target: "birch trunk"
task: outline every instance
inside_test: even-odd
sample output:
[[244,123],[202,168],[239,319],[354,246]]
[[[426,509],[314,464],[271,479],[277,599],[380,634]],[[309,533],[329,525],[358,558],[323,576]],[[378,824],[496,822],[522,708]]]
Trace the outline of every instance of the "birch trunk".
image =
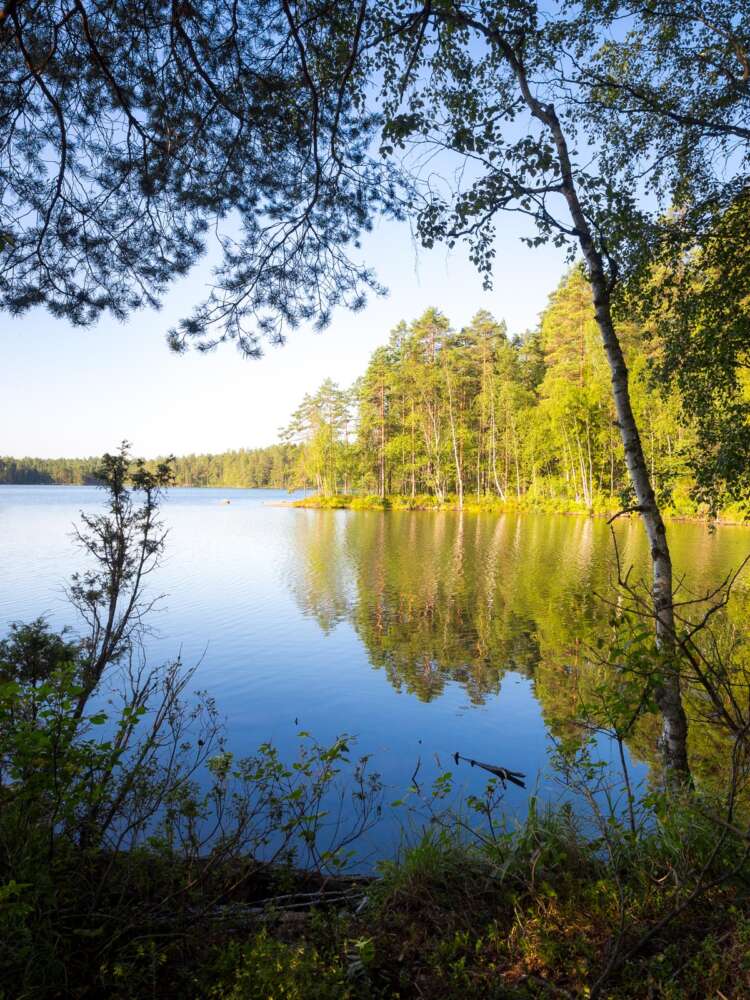
[[[610,370],[617,425],[623,445],[627,466],[650,547],[653,586],[652,595],[657,642],[668,663],[675,644],[672,565],[663,519],[654,492],[630,399],[627,367],[612,318],[611,297],[612,289],[605,270],[604,259],[595,242],[592,231],[579,200],[566,138],[553,104],[542,103],[531,92],[523,65],[512,48],[502,36],[493,32],[493,36],[515,73],[523,99],[532,113],[550,132],[560,165],[560,190],[566,201],[586,264],[593,293],[594,312]],[[669,670],[655,694],[663,719],[662,748],[666,769],[673,775],[689,776],[687,749],[687,721],[682,702],[679,675],[676,669]]]
[[506,498],[505,492],[500,484],[497,471],[496,425],[495,416],[495,405],[493,396],[491,415],[491,460],[492,472],[496,490],[499,497],[504,501]]
[[463,510],[463,489],[462,468],[457,441],[453,408],[453,398],[451,381],[448,373],[446,371],[446,382],[448,391],[449,407],[449,419],[454,460],[455,467],[459,509]]

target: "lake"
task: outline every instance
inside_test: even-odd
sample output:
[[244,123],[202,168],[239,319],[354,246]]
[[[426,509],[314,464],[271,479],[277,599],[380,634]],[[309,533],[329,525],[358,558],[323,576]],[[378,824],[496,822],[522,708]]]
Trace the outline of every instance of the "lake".
[[[357,735],[359,751],[369,753],[388,786],[386,799],[398,797],[409,784],[419,761],[418,782],[427,786],[440,770],[451,766],[453,751],[526,772],[530,789],[547,801],[563,794],[547,763],[554,738],[566,733],[589,643],[597,633],[606,635],[609,610],[601,599],[614,573],[612,536],[604,520],[539,514],[504,515],[415,512],[323,511],[273,506],[288,495],[268,490],[174,489],[163,506],[169,531],[166,559],[150,581],[150,593],[166,595],[151,621],[157,633],[147,640],[148,657],[166,659],[180,654],[185,664],[198,664],[194,687],[210,690],[225,717],[230,748],[242,755],[268,739],[291,755],[302,727],[325,741],[344,731]],[[80,510],[93,510],[102,503],[96,487],[10,487],[0,487],[0,636],[10,623],[45,615],[54,626],[76,625],[63,591],[72,572],[86,565],[70,534]],[[739,564],[750,549],[750,530],[724,526],[712,533],[703,524],[674,523],[668,528],[678,574],[691,568],[690,587],[706,589]],[[621,558],[637,574],[646,572],[646,545],[639,521],[622,519],[616,526]],[[477,791],[487,776],[462,764],[456,773],[463,790]],[[511,813],[524,811],[528,791],[510,786],[504,802]],[[631,762],[636,780],[644,780],[647,765],[634,753]],[[605,740],[599,749],[614,760],[615,750]]]

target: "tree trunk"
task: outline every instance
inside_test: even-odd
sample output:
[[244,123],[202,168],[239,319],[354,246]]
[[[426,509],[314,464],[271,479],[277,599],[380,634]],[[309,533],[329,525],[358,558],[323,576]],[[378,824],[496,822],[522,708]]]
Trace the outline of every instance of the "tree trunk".
[[415,444],[415,422],[414,401],[412,397],[410,401],[411,409],[410,434],[411,476],[411,497],[414,498],[416,494],[416,467]]
[[[674,630],[672,564],[663,519],[656,500],[632,407],[629,392],[628,370],[611,316],[611,293],[600,254],[596,248],[587,222],[580,207],[568,163],[563,182],[564,190],[579,237],[593,291],[594,311],[609,365],[617,419],[616,423],[624,446],[626,463],[650,546],[653,584],[653,606],[656,623],[656,636],[659,647],[668,657],[674,648]],[[681,698],[678,672],[670,672],[655,693],[663,719],[663,754],[668,770],[688,774],[687,743],[687,721]],[[568,157],[561,129],[555,115],[553,132],[559,153],[561,145]]]
[[448,391],[449,409],[449,420],[451,433],[452,447],[454,459],[459,509],[463,509],[463,487],[462,468],[457,441],[453,408],[453,397],[450,376],[446,371],[446,382]]
[[493,477],[497,494],[503,502],[506,498],[505,492],[500,484],[497,471],[496,438],[495,405],[494,396],[492,400],[491,419],[491,464]]
[[385,386],[381,383],[380,404],[380,458],[379,481],[379,491],[381,499],[385,497]]
[[[610,370],[617,425],[623,443],[628,471],[637,497],[638,507],[648,538],[652,565],[653,599],[657,643],[668,661],[675,645],[672,578],[672,565],[664,524],[653,489],[629,395],[628,370],[612,318],[611,301],[612,286],[606,274],[603,257],[595,243],[591,228],[579,201],[566,139],[553,105],[540,102],[531,92],[523,65],[505,39],[492,33],[515,72],[523,98],[533,115],[549,129],[556,149],[560,168],[560,190],[566,200],[585,261],[593,293],[594,310]],[[667,771],[689,777],[687,751],[687,721],[681,697],[679,673],[673,668],[655,692],[657,703],[663,717],[662,750]]]

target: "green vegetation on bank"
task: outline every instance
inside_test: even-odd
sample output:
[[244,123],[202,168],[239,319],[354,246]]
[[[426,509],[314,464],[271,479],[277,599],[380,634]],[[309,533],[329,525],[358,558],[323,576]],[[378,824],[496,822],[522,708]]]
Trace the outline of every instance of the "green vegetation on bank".
[[374,495],[336,494],[330,495],[316,494],[292,502],[293,506],[303,508],[330,509],[420,511],[438,511],[461,510],[471,513],[497,513],[527,511],[554,513],[608,513],[616,510],[618,506],[602,497],[596,497],[593,507],[587,507],[583,502],[564,498],[510,497],[504,499],[490,495],[466,495],[462,498],[449,494],[442,498],[429,494],[417,494],[413,496],[402,494],[382,496]]
[[[370,1000],[392,998],[432,1000],[523,1000],[549,996],[679,1000],[743,996],[750,987],[750,916],[744,884],[750,869],[741,846],[724,844],[714,853],[716,829],[692,811],[680,809],[654,833],[635,841],[613,823],[608,844],[582,835],[568,812],[531,818],[515,832],[484,843],[468,843],[449,834],[427,833],[396,861],[383,865],[380,878],[339,911],[324,908],[298,920],[292,935],[279,914],[271,914],[267,926],[234,940],[222,954],[209,996],[218,1000],[310,1000]],[[698,884],[695,873],[704,864],[706,886],[690,898]]]
[[[708,796],[678,798],[660,791],[635,804],[635,830],[623,815],[603,808],[582,821],[569,807],[541,812],[533,806],[520,826],[503,817],[502,789],[495,780],[460,813],[440,808],[451,781],[446,773],[417,805],[432,811],[422,834],[368,878],[341,875],[348,849],[315,856],[328,831],[319,803],[350,761],[345,740],[327,747],[309,744],[298,760],[281,762],[269,746],[242,762],[213,743],[207,755],[197,740],[182,741],[175,768],[158,760],[189,716],[184,705],[170,699],[172,720],[137,740],[131,710],[111,720],[126,739],[96,735],[108,725],[101,712],[76,717],[76,650],[38,627],[0,645],[4,683],[0,690],[2,782],[0,925],[6,943],[0,961],[0,993],[4,998],[105,996],[118,1000],[179,997],[183,1000],[467,1000],[521,1000],[552,995],[638,1000],[645,996],[667,1000],[742,995],[750,986],[749,852],[743,830],[720,825],[723,802]],[[581,755],[569,759],[571,787],[584,780],[597,790],[597,763]],[[161,713],[157,690],[142,707],[149,722]],[[35,653],[37,676],[21,678],[17,669]],[[305,873],[294,864],[307,858],[324,868]],[[201,795],[197,766],[203,763],[210,785]],[[206,838],[219,822],[221,836]]]
[[[467,494],[461,499],[456,495],[449,494],[441,500],[431,494],[418,494],[414,496],[399,494],[385,496],[349,494],[314,494],[290,502],[293,507],[327,510],[349,509],[353,510],[434,511],[463,511],[467,513],[516,513],[523,512],[611,516],[620,510],[618,499],[596,494],[590,507],[582,501],[563,497],[544,497],[528,495],[501,499],[497,496]],[[666,505],[663,510],[664,517],[687,520],[702,519],[709,515],[705,505],[686,503],[679,506]],[[744,524],[747,520],[747,507],[741,504],[730,504],[716,514],[716,522],[731,524]]]

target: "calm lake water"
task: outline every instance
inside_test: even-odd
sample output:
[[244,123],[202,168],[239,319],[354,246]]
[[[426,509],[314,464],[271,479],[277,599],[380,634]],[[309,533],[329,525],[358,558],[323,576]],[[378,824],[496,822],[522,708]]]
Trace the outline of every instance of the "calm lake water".
[[[344,731],[357,735],[359,750],[372,754],[393,798],[401,795],[420,760],[419,781],[428,783],[455,751],[525,772],[543,800],[562,794],[547,765],[551,740],[575,702],[576,672],[581,668],[585,641],[606,625],[607,611],[595,593],[605,593],[614,568],[610,531],[602,520],[548,515],[460,515],[456,513],[316,511],[272,506],[288,496],[275,491],[184,489],[171,491],[163,512],[170,531],[167,556],[150,583],[151,592],[167,595],[152,622],[158,633],[148,641],[148,657],[166,659],[180,653],[185,663],[199,663],[194,686],[210,690],[225,716],[231,749],[242,755],[268,739],[291,755],[302,727],[324,741]],[[9,623],[46,615],[54,626],[76,623],[63,595],[67,579],[85,563],[70,534],[80,511],[98,508],[102,494],[94,487],[18,487],[0,487],[0,636]],[[669,531],[678,572],[691,568],[690,585],[698,589],[716,583],[750,551],[750,530],[725,526],[712,533],[699,524],[673,524]],[[639,522],[617,524],[622,561],[644,573],[646,548]],[[463,765],[455,774],[466,791],[483,786],[482,774]],[[509,811],[523,812],[528,793],[511,786],[505,798]],[[643,780],[646,765],[634,758],[635,777]]]

